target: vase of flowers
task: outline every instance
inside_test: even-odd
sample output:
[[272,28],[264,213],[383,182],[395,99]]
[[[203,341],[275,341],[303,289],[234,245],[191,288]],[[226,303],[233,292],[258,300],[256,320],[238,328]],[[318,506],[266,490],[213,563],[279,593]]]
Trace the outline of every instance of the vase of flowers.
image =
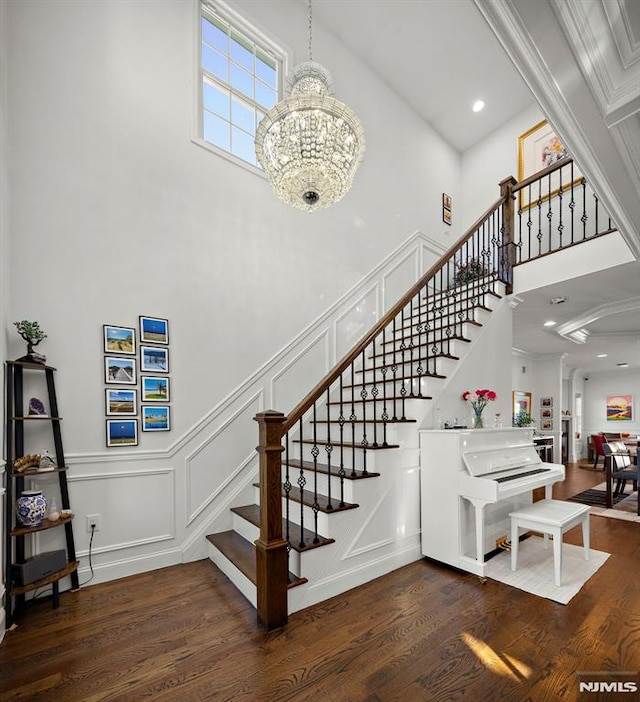
[[482,413],[489,402],[495,401],[497,398],[495,391],[486,389],[479,389],[474,392],[466,391],[462,394],[462,399],[469,402],[473,409],[473,429],[480,429],[484,427]]

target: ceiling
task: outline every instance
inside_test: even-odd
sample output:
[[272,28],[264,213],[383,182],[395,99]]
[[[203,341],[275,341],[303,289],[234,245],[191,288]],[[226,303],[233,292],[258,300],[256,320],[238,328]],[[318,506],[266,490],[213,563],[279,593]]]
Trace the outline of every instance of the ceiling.
[[[535,0],[352,0],[314,0],[312,16],[345,43],[459,152],[465,151],[536,101],[559,133],[618,224],[620,231],[636,257],[640,259],[640,4],[635,0]],[[617,363],[628,362],[632,370],[640,367],[640,263],[636,262],[525,293],[515,311],[514,347],[535,357],[563,354],[566,373],[575,368],[587,372],[617,368]],[[558,335],[557,328],[579,322],[590,334],[582,345]],[[479,98],[487,103],[483,112],[473,113],[470,106]],[[568,302],[550,309],[550,298],[566,296]],[[552,330],[541,325],[552,316],[557,324]]]

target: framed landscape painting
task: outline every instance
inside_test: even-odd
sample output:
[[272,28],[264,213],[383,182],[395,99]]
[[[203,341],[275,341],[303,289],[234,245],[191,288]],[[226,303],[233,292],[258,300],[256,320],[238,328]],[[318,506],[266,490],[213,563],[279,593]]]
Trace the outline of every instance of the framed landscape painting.
[[136,446],[138,443],[138,424],[136,419],[126,420],[116,419],[118,420],[107,420],[106,424],[107,432],[107,447],[118,446]]
[[136,358],[122,358],[110,356],[106,356],[104,360],[105,366],[105,382],[112,384],[131,384],[135,385],[137,383],[136,374]]
[[144,316],[140,316],[140,338],[141,342],[160,344],[169,344],[168,320],[159,318]]
[[170,407],[165,405],[166,406],[160,406],[142,407],[142,431],[170,431]]
[[103,325],[104,343],[104,351],[108,353],[129,354],[136,354],[135,341],[135,329],[131,328],[111,325]]
[[606,421],[632,421],[633,417],[633,395],[614,395],[606,397]]
[[141,371],[161,373],[169,373],[169,352],[168,348],[162,348],[146,346],[140,346],[141,366]]
[[170,379],[167,377],[141,376],[142,392],[142,402],[168,402],[170,399]]
[[112,389],[108,388],[105,390],[106,400],[106,415],[137,415],[137,390],[121,389]]

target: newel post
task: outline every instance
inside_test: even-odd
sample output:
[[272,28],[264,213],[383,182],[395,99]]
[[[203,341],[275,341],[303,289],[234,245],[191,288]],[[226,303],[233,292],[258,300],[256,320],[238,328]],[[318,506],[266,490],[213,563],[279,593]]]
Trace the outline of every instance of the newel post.
[[506,284],[506,293],[510,295],[513,291],[513,268],[516,262],[516,245],[514,239],[514,201],[513,186],[518,183],[513,176],[510,176],[499,183],[501,196],[505,198],[502,208],[502,221],[503,227],[502,240],[502,244],[505,254],[501,263],[501,278]]
[[257,615],[259,623],[268,631],[287,624],[288,610],[287,590],[288,580],[288,566],[287,541],[283,539],[282,526],[282,488],[281,467],[283,446],[281,428],[286,418],[282,413],[269,410],[257,414],[254,419],[259,424],[259,443],[256,449],[259,455],[260,523],[260,536],[255,542],[256,549],[257,601]]

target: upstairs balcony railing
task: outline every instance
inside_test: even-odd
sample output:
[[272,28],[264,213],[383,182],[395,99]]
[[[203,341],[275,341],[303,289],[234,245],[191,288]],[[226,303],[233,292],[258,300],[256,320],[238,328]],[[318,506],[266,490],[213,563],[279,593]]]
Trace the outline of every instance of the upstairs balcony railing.
[[[287,416],[272,410],[258,414],[259,436],[260,535],[256,543],[258,621],[267,629],[278,628],[287,622],[288,553],[292,547],[290,525],[295,509],[300,509],[297,522],[314,532],[313,542],[318,540],[317,522],[320,462],[326,486],[333,476],[341,486],[348,471],[367,473],[367,452],[387,446],[387,424],[405,420],[406,398],[421,398],[424,381],[437,376],[437,358],[448,355],[451,340],[462,337],[462,328],[487,296],[494,293],[500,283],[511,293],[513,266],[615,230],[608,215],[604,213],[595,196],[568,157],[518,184],[511,176],[500,183],[501,197],[434,266],[429,269]],[[304,525],[303,495],[311,495],[312,524]],[[338,507],[343,500],[341,487],[336,495],[328,495],[329,508]],[[300,497],[300,508],[291,500],[298,490]]]

